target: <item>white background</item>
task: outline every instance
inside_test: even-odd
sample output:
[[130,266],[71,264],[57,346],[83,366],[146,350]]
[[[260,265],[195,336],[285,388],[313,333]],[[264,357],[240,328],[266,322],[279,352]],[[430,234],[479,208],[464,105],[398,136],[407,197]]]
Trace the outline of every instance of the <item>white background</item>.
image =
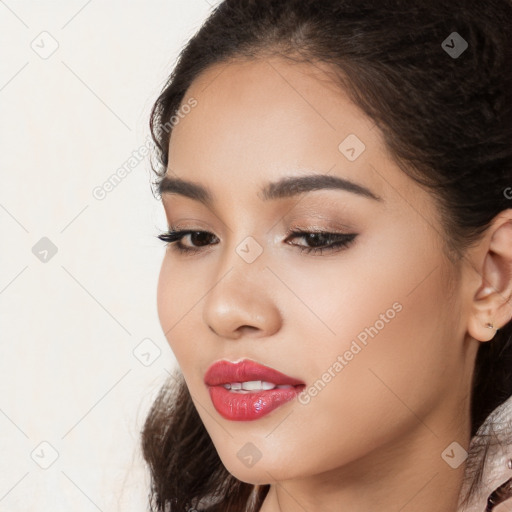
[[[93,196],[94,187],[101,187],[147,140],[149,111],[184,44],[198,29],[212,8],[213,0],[127,1],[114,0],[30,1],[1,0],[0,5],[0,467],[0,511],[105,512],[146,510],[149,479],[139,448],[140,430],[152,399],[176,363],[159,324],[156,307],[157,280],[164,248],[156,236],[166,226],[161,204],[152,196],[149,156],[131,170],[122,181],[101,200]],[[57,254],[33,254],[33,247],[45,236],[57,249]],[[138,353],[148,366],[139,361],[132,352],[142,340],[150,338]],[[58,44],[55,53],[47,55]]]

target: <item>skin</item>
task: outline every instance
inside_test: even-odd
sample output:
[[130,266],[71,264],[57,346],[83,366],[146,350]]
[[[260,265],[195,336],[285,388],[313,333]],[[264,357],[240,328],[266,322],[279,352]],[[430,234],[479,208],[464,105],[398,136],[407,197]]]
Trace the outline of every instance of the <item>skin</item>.
[[[454,512],[463,477],[464,462],[454,469],[440,456],[453,441],[467,449],[470,438],[469,394],[477,348],[496,334],[484,324],[505,325],[512,313],[504,297],[510,296],[512,267],[512,210],[503,211],[483,237],[456,265],[447,258],[439,209],[432,196],[403,173],[388,152],[378,129],[328,78],[325,67],[291,63],[277,57],[212,66],[193,83],[182,103],[193,97],[199,104],[174,127],[170,141],[168,174],[207,186],[215,198],[212,207],[175,193],[162,195],[168,225],[212,233],[211,239],[182,238],[183,245],[200,248],[199,254],[183,255],[169,245],[161,267],[157,294],[159,320],[180,366],[200,416],[224,465],[237,479],[254,484],[272,484],[261,512],[323,511]],[[255,421],[237,422],[222,418],[214,408],[202,379],[209,365],[222,358],[234,361],[246,357],[313,385],[367,326],[372,326],[396,302],[402,308],[306,406],[294,400]],[[334,189],[317,190],[282,199],[262,200],[257,191],[268,181],[320,172],[346,178],[370,189],[381,201]],[[298,246],[311,247],[307,237],[287,238],[287,229],[314,230],[359,234],[345,250],[306,255]],[[349,134],[356,134],[367,148],[353,163],[337,147]],[[246,263],[235,250],[248,235],[254,238],[264,251],[253,263]],[[257,447],[262,458],[249,469],[236,455],[248,441]]]

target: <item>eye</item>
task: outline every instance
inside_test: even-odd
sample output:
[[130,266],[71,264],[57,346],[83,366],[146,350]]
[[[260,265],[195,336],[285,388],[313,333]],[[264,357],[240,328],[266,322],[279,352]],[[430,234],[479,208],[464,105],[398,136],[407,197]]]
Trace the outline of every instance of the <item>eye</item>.
[[321,254],[325,252],[334,252],[342,250],[347,247],[355,239],[357,235],[356,233],[334,233],[323,231],[292,231],[288,233],[287,241],[290,238],[304,238],[310,246],[291,244],[299,247],[301,252],[305,251],[308,254]]
[[[176,250],[182,253],[193,253],[201,251],[200,247],[207,246],[209,241],[212,237],[218,240],[218,238],[214,235],[206,231],[184,230],[174,230],[172,229],[167,232],[159,234],[157,238],[165,242],[167,246],[171,246]],[[182,238],[189,236],[191,241],[194,245],[190,246],[182,244]]]
[[[308,254],[322,254],[325,252],[334,252],[339,251],[347,247],[356,237],[357,233],[334,233],[323,231],[296,231],[288,231],[286,240],[297,238],[302,238],[306,240],[307,245],[292,243],[290,245],[297,246],[301,252],[305,252]],[[216,236],[209,232],[197,230],[172,230],[162,233],[156,237],[165,242],[167,246],[171,246],[180,253],[187,254],[201,252],[203,247],[216,244],[220,241]],[[190,237],[189,242],[193,245],[186,245],[181,241],[186,237]]]

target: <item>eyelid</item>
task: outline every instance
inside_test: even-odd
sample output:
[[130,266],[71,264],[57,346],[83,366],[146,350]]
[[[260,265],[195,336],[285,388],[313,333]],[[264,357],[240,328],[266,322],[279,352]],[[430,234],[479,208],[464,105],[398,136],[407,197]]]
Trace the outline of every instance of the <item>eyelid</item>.
[[317,233],[315,232],[324,233],[328,233],[341,235],[346,234],[350,234],[355,232],[359,232],[359,229],[352,225],[342,223],[338,221],[334,221],[330,218],[322,217],[325,222],[317,222],[314,220],[313,222],[306,220],[304,222],[300,221],[292,221],[286,224],[287,225],[286,232],[288,234],[299,231],[304,232]]
[[186,218],[176,222],[168,222],[168,229],[178,231],[182,230],[201,231],[207,231],[213,233],[214,231],[213,227],[204,222],[197,219],[191,218]]
[[[332,218],[322,215],[315,215],[314,217],[325,221],[326,225],[317,224],[308,220],[300,221],[291,221],[285,224],[288,226],[285,230],[285,236],[298,231],[316,233],[314,232],[337,234],[350,234],[358,230],[353,226],[336,221],[333,222]],[[175,231],[188,230],[193,231],[204,231],[218,236],[215,229],[211,226],[207,225],[197,219],[184,219],[177,222],[168,222],[168,231]],[[281,235],[276,234],[276,238]]]
[[315,205],[316,206],[301,207],[293,210],[283,217],[282,220],[286,225],[299,225],[310,226],[313,224],[318,224],[319,229],[326,230],[334,229],[337,230],[356,230],[355,226],[340,219],[341,216],[348,217],[348,212],[345,213],[343,208],[337,208],[333,211],[328,211],[324,213],[319,211],[319,207]]

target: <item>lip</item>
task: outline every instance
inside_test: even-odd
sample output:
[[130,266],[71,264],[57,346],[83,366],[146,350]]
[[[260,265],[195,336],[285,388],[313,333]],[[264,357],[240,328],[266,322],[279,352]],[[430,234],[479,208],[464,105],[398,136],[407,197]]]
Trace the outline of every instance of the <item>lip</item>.
[[[236,363],[225,360],[221,360],[214,363],[208,368],[204,378],[204,382],[208,388],[213,405],[219,414],[228,420],[237,421],[251,421],[265,416],[275,409],[294,399],[306,385],[303,381],[289,376],[269,367],[260,364],[248,359],[244,359]],[[276,388],[269,390],[258,390],[241,393],[228,390],[223,386],[226,384],[247,381],[264,381],[273,383],[277,385],[293,386],[289,388]]]

